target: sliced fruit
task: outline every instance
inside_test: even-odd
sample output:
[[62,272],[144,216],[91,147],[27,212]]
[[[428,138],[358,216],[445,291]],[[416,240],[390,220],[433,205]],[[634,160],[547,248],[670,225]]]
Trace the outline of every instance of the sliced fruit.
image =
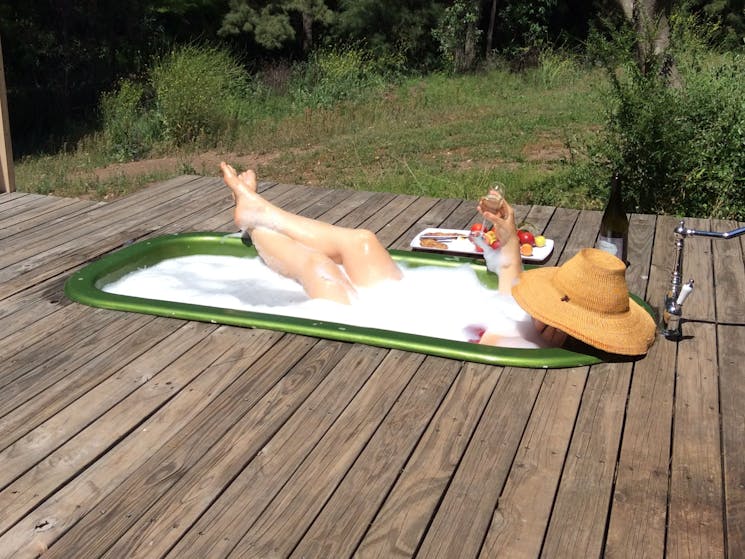
[[534,247],[535,241],[534,235],[529,231],[522,229],[518,231],[518,237],[521,245],[528,244]]

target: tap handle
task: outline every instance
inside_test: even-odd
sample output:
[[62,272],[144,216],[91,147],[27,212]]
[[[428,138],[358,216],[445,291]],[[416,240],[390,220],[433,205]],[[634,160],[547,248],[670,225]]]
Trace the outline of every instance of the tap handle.
[[685,301],[692,291],[693,291],[694,281],[692,278],[688,283],[683,286],[679,295],[676,301],[677,305],[682,306]]

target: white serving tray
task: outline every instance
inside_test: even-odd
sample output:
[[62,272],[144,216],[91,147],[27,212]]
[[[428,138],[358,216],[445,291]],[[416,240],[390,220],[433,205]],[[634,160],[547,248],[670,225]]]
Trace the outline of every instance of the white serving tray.
[[[427,228],[422,231],[413,238],[410,245],[413,250],[417,250],[462,256],[483,257],[483,253],[479,252],[473,242],[469,239],[470,231],[468,230],[437,228]],[[546,243],[544,247],[533,247],[533,254],[530,256],[522,256],[523,262],[540,263],[548,259],[553,251],[554,243],[553,239],[546,239]],[[451,236],[456,238],[446,243],[447,247],[442,248],[422,246],[421,236],[431,236],[429,235],[446,236]]]

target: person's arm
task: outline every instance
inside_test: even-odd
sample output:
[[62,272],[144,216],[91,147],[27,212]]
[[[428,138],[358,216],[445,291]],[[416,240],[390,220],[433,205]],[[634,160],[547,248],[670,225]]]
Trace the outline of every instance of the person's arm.
[[478,344],[507,347],[526,347],[525,343],[541,347],[560,347],[565,343],[568,338],[567,334],[556,328],[545,324],[535,319],[530,320],[519,323],[516,332],[506,335],[485,329],[478,340]]
[[[510,296],[512,288],[522,271],[522,261],[513,208],[504,200],[497,213],[491,212],[482,207],[480,202],[477,208],[481,215],[494,224],[494,229],[500,242],[499,257],[494,259],[496,263],[496,272],[499,277],[499,292]],[[492,250],[485,246],[484,251]]]

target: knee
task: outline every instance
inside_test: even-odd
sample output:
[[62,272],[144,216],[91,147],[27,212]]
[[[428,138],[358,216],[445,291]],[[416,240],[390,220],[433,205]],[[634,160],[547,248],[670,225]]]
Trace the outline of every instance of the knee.
[[336,263],[320,253],[309,253],[304,262],[305,269],[309,272],[301,279],[301,284],[308,295],[312,298],[322,298],[346,304],[350,303],[354,295],[355,291],[348,279]]
[[367,253],[382,246],[375,234],[371,231],[364,229],[355,229],[353,236],[354,242],[360,252]]

